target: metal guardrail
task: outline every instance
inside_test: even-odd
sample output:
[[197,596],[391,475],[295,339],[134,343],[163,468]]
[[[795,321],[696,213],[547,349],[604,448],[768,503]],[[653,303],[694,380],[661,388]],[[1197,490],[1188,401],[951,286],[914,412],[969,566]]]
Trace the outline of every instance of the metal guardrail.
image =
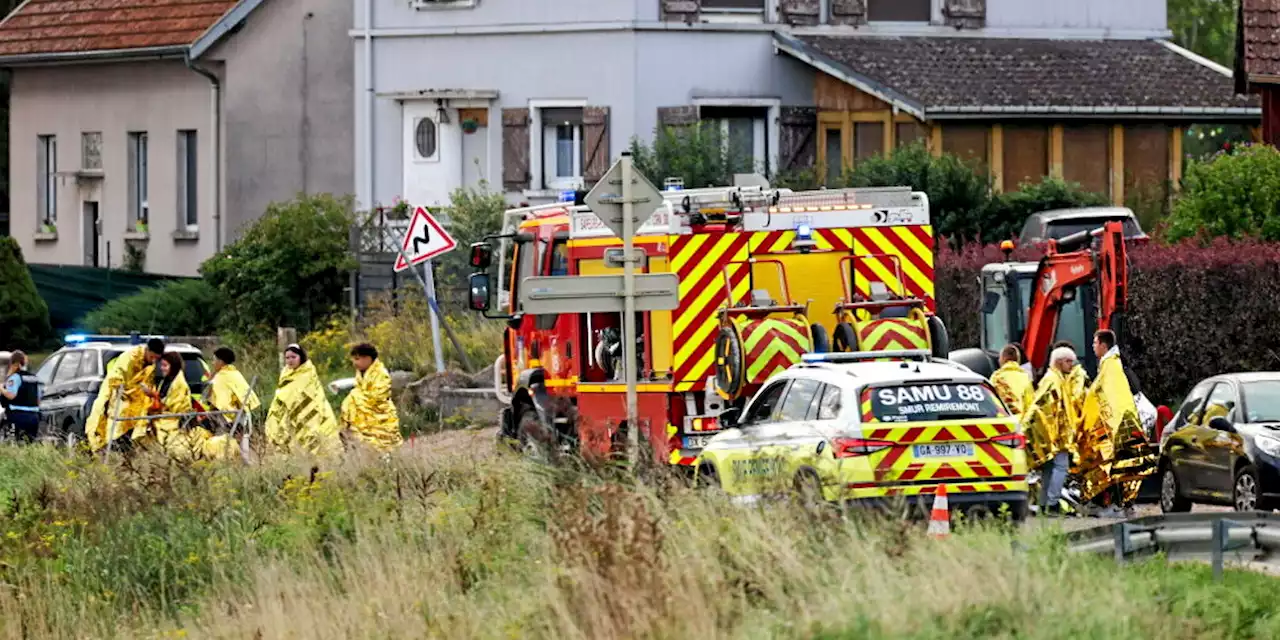
[[1072,552],[1093,553],[1111,553],[1119,564],[1141,557],[1163,554],[1170,560],[1202,560],[1212,563],[1215,579],[1221,579],[1227,561],[1239,564],[1262,564],[1280,569],[1280,516],[1267,512],[1173,514],[1138,518],[1067,533],[1068,547]]

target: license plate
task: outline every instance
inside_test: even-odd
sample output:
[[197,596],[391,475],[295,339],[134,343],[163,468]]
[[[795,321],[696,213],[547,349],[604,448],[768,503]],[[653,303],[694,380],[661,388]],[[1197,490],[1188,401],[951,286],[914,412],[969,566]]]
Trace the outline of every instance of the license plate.
[[684,448],[699,450],[705,448],[705,447],[713,435],[695,435],[691,436],[686,436],[683,438]]
[[913,446],[913,454],[917,458],[960,457],[973,457],[975,449],[973,443],[951,443],[949,444],[922,444]]

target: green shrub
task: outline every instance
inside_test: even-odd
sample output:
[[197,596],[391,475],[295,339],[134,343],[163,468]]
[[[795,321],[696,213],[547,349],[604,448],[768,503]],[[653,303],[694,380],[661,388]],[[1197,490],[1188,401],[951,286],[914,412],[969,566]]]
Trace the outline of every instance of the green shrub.
[[962,161],[959,157],[947,154],[935,158],[923,143],[916,143],[895,150],[892,154],[864,159],[843,176],[844,187],[863,187],[909,186],[918,191],[927,192],[930,202],[930,211],[936,235],[948,238],[954,243],[962,243],[983,237],[984,226],[982,217],[990,198],[991,181],[986,172]]
[[48,306],[38,293],[24,260],[18,242],[10,237],[1,237],[0,242],[0,349],[26,348],[35,350],[51,333]]
[[1082,190],[1079,185],[1052,178],[1045,178],[1037,183],[1024,183],[1015,191],[999,194],[992,198],[972,223],[978,232],[978,237],[984,241],[991,242],[1014,238],[1019,234],[1027,218],[1034,213],[1056,209],[1098,206],[1106,205],[1108,201],[1105,196]]
[[168,282],[156,287],[145,289],[136,294],[111,301],[82,319],[83,327],[97,333],[122,334],[134,331],[175,335],[214,335],[217,331],[218,312],[224,305],[224,300],[218,290],[204,280],[198,278]]
[[448,215],[450,233],[458,243],[458,248],[446,254],[436,261],[435,272],[437,289],[463,289],[472,270],[469,263],[469,245],[481,240],[487,235],[498,233],[501,229],[503,214],[508,205],[503,195],[490,190],[487,182],[481,181],[475,188],[463,187],[456,190],[451,194]]
[[733,185],[733,174],[754,172],[750,158],[743,157],[724,141],[718,126],[706,122],[693,125],[676,127],[661,126],[656,129],[652,146],[646,146],[636,138],[632,139],[630,149],[637,169],[655,185],[662,188],[667,177],[681,178],[686,189]]
[[306,331],[345,305],[347,298],[348,276],[358,265],[350,250],[350,229],[354,221],[351,198],[320,195],[301,195],[291,202],[271,204],[264,215],[245,230],[241,238],[201,265],[201,273],[229,301],[221,315],[222,324],[233,330],[246,332],[290,325]]
[[1240,238],[1250,237],[1270,241],[1280,240],[1280,152],[1273,147],[1260,145],[1244,145],[1219,154],[1207,161],[1190,164],[1182,183],[1182,192],[1174,206],[1167,230],[1168,239],[1175,241],[1198,236]]

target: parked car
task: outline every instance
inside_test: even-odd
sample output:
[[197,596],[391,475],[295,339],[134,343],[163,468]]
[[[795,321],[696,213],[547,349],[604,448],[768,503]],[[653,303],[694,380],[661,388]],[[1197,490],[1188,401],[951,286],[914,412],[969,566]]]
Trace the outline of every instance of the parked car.
[[1133,211],[1123,207],[1092,207],[1088,208],[1062,209],[1041,212],[1030,215],[1022,228],[1018,244],[1025,246],[1032,246],[1044,243],[1050,240],[1058,240],[1082,231],[1090,231],[1100,227],[1107,221],[1123,221],[1124,236],[1127,241],[1146,242],[1149,238],[1142,229]]
[[937,489],[945,484],[950,505],[958,509],[997,514],[1005,509],[1015,519],[1025,518],[1028,508],[1025,439],[988,382],[959,364],[933,358],[924,350],[890,362],[879,353],[808,354],[804,363],[789,368],[766,383],[737,418],[734,408],[721,419],[732,426],[709,438],[696,464],[698,478],[738,500],[752,500],[775,491],[794,491],[813,502],[824,501],[876,504],[899,500],[928,507]]
[[[44,386],[44,395],[41,403],[42,417],[41,438],[64,440],[71,436],[78,439],[83,437],[84,426],[108,367],[114,359],[131,347],[129,336],[113,337],[94,336],[92,340],[80,340],[71,335],[66,345],[46,358],[35,374]],[[210,370],[199,349],[186,343],[169,343],[165,347],[182,355],[184,362],[184,374],[194,396],[198,397],[203,391]]]
[[1160,465],[1160,503],[1163,512],[1186,512],[1195,503],[1229,505],[1239,511],[1270,510],[1280,505],[1280,372],[1230,374],[1211,377],[1197,384],[1187,396],[1173,420],[1162,433]]

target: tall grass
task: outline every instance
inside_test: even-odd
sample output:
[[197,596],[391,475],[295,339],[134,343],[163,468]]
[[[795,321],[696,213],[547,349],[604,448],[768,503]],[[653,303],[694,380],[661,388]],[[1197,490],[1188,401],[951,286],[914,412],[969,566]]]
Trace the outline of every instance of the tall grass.
[[[141,457],[126,466],[108,467],[39,451],[0,512],[0,637],[78,637],[351,638],[359,637],[540,638],[816,638],[1248,638],[1280,635],[1280,591],[1271,577],[1230,571],[1224,584],[1211,582],[1207,568],[1150,563],[1119,569],[1108,559],[1070,555],[1056,535],[974,528],[937,542],[911,524],[809,511],[784,501],[746,509],[680,485],[640,486],[613,472],[553,470],[493,451],[487,438],[452,450],[405,449],[387,461],[357,455],[331,467],[314,468],[304,461],[272,461],[260,467],[175,467]],[[0,471],[34,452],[0,447]]]

